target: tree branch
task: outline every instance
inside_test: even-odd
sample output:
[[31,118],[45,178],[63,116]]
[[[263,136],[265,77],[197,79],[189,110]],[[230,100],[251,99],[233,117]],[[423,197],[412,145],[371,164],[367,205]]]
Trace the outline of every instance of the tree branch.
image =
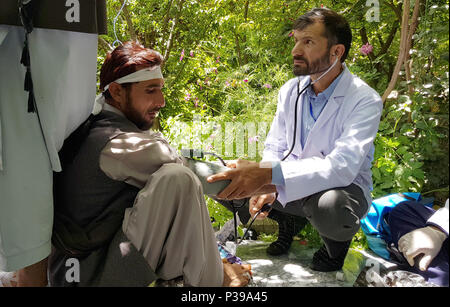
[[239,66],[242,66],[243,64],[241,56],[241,51],[239,39],[239,36],[235,29],[234,30],[235,37],[236,49],[238,61]]
[[161,65],[161,68],[163,68],[171,52],[172,46],[173,46],[173,42],[175,31],[176,26],[178,23],[185,0],[180,0],[178,4],[178,8],[174,21],[172,25],[164,54],[164,61]]
[[[128,4],[123,7],[123,13],[127,24],[128,30],[129,35],[133,41],[135,41],[137,40],[137,36],[131,19],[131,16],[127,8]],[[120,0],[120,2],[123,6],[124,1],[125,0]]]
[[245,4],[244,11],[244,21],[247,22],[248,13],[249,7],[249,0],[247,0]]
[[170,11],[172,6],[173,0],[170,0],[168,5],[164,20],[162,29],[164,32],[167,28],[168,22],[170,18]]
[[[417,29],[418,25],[418,20],[420,13],[421,0],[416,0],[414,6],[413,16],[412,16],[409,28],[409,31],[407,39],[406,46],[408,51],[405,57],[404,63],[406,78],[408,82],[408,91],[411,96],[415,91],[414,87],[411,83],[411,70],[412,62],[410,59],[410,55],[409,51],[412,47],[412,38]],[[412,120],[410,112],[409,115],[409,122],[413,121]]]
[[397,82],[399,73],[404,62],[406,54],[409,50],[407,50],[407,43],[409,27],[408,22],[409,22],[410,0],[404,0],[403,7],[403,12],[401,28],[401,37],[400,44],[399,53],[396,65],[389,84],[382,97],[383,104],[393,89],[394,89]]
[[113,49],[111,45],[104,39],[99,35],[98,38],[98,43],[101,49],[105,50],[107,52],[111,51]]
[[382,47],[380,51],[380,55],[387,53],[388,50],[392,43],[394,39],[399,26],[399,24],[398,22],[394,22],[388,37],[386,41],[382,45]]
[[390,1],[386,1],[386,4],[393,9],[394,12],[397,17],[397,18],[400,22],[402,19],[402,5],[401,3],[397,6],[391,2]]

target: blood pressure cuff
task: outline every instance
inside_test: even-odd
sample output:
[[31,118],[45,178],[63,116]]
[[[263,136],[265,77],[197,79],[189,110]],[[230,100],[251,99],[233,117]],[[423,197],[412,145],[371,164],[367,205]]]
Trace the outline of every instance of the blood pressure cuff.
[[[107,34],[106,5],[106,0],[31,0],[32,9],[31,14],[33,22],[33,27],[38,28],[43,28],[95,34]],[[22,26],[19,15],[18,0],[0,0],[0,24]]]
[[189,158],[186,158],[186,166],[192,170],[196,174],[200,181],[202,185],[204,194],[213,197],[220,193],[232,180],[226,180],[218,181],[211,183],[207,182],[207,178],[212,175],[229,170],[229,168],[224,166],[209,162],[201,161]]

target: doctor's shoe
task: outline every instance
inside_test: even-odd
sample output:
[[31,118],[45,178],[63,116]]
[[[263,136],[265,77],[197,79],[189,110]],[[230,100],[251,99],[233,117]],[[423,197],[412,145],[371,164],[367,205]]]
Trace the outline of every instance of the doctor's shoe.
[[342,269],[351,241],[342,242],[342,249],[337,256],[332,258],[330,256],[324,243],[321,247],[313,256],[311,267],[311,269],[316,271],[325,272],[337,271]]
[[269,245],[266,251],[269,255],[278,256],[287,253],[290,247],[294,237],[297,233],[301,231],[308,222],[306,218],[283,213],[277,210],[271,210],[268,217],[276,221],[279,226],[279,230],[278,239],[274,242]]

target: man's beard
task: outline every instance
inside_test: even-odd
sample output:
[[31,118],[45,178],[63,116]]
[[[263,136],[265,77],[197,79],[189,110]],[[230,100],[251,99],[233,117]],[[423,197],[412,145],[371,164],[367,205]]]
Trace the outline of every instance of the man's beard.
[[133,108],[132,100],[130,96],[131,88],[127,88],[127,94],[126,99],[127,99],[125,108],[124,113],[128,119],[136,125],[140,130],[144,131],[148,130],[152,127],[153,123],[153,121],[146,121],[142,113]]
[[303,57],[299,56],[294,56],[294,60],[300,60],[304,61],[305,65],[303,65],[299,66],[294,64],[293,67],[293,72],[295,76],[301,76],[317,74],[325,71],[330,67],[329,54],[329,50],[331,49],[328,49],[324,56],[318,59],[312,63],[310,64],[308,60]]

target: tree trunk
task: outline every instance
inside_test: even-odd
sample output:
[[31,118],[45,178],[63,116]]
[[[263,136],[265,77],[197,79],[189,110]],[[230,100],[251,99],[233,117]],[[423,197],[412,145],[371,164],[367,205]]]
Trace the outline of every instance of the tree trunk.
[[185,0],[180,0],[178,4],[178,8],[174,21],[172,25],[164,54],[164,61],[161,65],[161,68],[163,68],[165,63],[167,60],[171,52],[173,44],[173,41],[177,24],[182,11]]
[[397,82],[400,71],[405,59],[406,54],[408,50],[406,45],[407,43],[409,26],[408,24],[409,20],[410,2],[409,0],[404,0],[403,7],[403,12],[401,28],[401,35],[399,53],[396,65],[392,76],[389,84],[382,97],[383,104],[393,89],[394,89]]
[[235,29],[234,30],[235,37],[236,49],[237,57],[239,66],[243,66],[243,63],[241,55],[241,51],[239,39],[239,36]]
[[[417,29],[418,24],[418,20],[420,9],[420,0],[416,0],[414,6],[414,11],[410,21],[410,0],[405,0],[403,4],[403,12],[401,30],[401,37],[399,54],[396,65],[393,72],[391,80],[387,88],[382,97],[383,103],[384,103],[391,92],[395,87],[397,82],[399,73],[402,67],[408,59],[409,55],[409,51],[411,48],[412,41],[412,37]],[[410,78],[409,66],[405,65],[405,70],[407,74],[407,78]]]

